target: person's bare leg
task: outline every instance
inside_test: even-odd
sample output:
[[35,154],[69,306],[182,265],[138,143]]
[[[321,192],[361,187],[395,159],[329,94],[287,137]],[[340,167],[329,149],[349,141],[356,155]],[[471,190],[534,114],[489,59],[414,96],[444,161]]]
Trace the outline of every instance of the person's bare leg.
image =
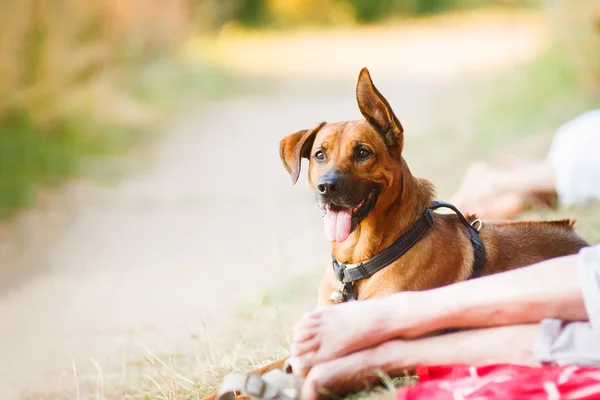
[[581,293],[577,272],[578,254],[549,260],[527,267],[423,292],[402,292],[380,299],[351,302],[318,309],[302,317],[295,326],[292,340],[290,364],[297,370],[308,369],[312,366],[397,338],[412,338],[449,328],[474,328],[540,322],[543,318],[555,318],[568,321],[587,320],[587,315]]
[[543,162],[534,162],[522,163],[516,167],[508,168],[493,167],[487,164],[479,162],[471,165],[468,169],[459,188],[450,201],[465,213],[477,214],[484,218],[511,218],[524,210],[527,206],[535,204],[533,193],[555,193],[555,175],[550,164]]
[[316,365],[310,370],[302,389],[302,398],[306,400],[315,400],[328,394],[346,394],[354,390],[364,389],[365,385],[378,382],[377,370],[392,376],[399,376],[419,365],[424,365],[458,363],[474,365],[481,365],[495,363],[510,363],[530,365],[536,365],[533,355],[533,343],[539,325],[520,325],[467,331],[407,341],[395,340],[336,359]]

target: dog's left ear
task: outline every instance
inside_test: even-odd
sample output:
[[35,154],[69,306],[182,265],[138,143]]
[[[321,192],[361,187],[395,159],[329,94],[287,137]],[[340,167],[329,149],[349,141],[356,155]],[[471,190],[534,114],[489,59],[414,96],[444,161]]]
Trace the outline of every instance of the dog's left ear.
[[398,147],[401,152],[403,144],[403,127],[393,112],[389,104],[374,85],[367,68],[363,68],[360,72],[356,89],[356,95],[359,108],[362,114],[365,118],[380,134],[388,147]]
[[292,184],[296,183],[299,177],[302,157],[310,159],[310,152],[317,133],[327,122],[322,122],[312,129],[299,131],[289,135],[280,141],[280,157],[284,166],[290,175],[291,176]]

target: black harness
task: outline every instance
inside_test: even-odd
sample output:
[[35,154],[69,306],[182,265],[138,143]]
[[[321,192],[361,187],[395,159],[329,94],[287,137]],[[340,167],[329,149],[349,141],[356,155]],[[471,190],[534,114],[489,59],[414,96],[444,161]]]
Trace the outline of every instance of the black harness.
[[331,301],[336,303],[356,299],[355,287],[354,282],[370,277],[395,261],[411,249],[425,234],[434,224],[433,210],[440,208],[448,208],[455,212],[461,222],[468,228],[474,251],[474,261],[473,270],[470,279],[479,277],[485,264],[485,252],[483,243],[479,236],[478,231],[453,204],[444,202],[434,201],[414,224],[392,244],[381,252],[368,260],[357,264],[348,264],[340,263],[334,257],[332,261],[333,269],[337,279],[340,283],[340,287],[337,292],[332,292]]

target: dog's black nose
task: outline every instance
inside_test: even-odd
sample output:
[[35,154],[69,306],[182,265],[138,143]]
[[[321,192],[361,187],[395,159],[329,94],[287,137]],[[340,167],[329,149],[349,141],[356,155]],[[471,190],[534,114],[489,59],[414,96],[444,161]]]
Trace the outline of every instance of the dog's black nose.
[[342,180],[340,176],[336,174],[332,174],[328,175],[323,175],[318,181],[317,186],[317,190],[321,195],[330,194],[334,194],[340,191],[342,184]]

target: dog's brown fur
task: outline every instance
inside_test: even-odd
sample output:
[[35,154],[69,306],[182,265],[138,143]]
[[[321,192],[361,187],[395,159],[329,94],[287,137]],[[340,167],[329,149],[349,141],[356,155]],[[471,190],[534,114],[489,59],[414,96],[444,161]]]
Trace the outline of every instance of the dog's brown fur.
[[[375,87],[366,68],[360,72],[357,88],[358,105],[366,120],[330,124],[322,123],[311,129],[297,132],[286,137],[281,141],[280,156],[294,183],[299,178],[301,157],[310,158],[309,175],[310,186],[314,189],[320,177],[333,171],[343,171],[358,188],[362,182],[374,182],[382,187],[374,208],[356,227],[345,241],[332,244],[332,254],[338,260],[348,263],[357,263],[371,258],[391,244],[415,222],[434,199],[434,187],[430,182],[414,177],[402,156],[403,129],[388,103]],[[474,254],[468,230],[454,214],[436,214],[434,227],[401,258],[371,277],[356,283],[356,293],[359,300],[378,298],[402,291],[417,291],[431,289],[468,279],[472,272]],[[576,253],[588,244],[574,232],[574,222],[570,220],[557,221],[484,223],[480,235],[485,247],[486,261],[482,275],[498,273],[552,258]],[[329,265],[319,287],[318,304],[322,306],[330,304],[329,296],[339,285]],[[366,161],[358,162],[354,156],[357,145],[366,146],[374,155]],[[262,373],[274,368],[282,368],[284,360],[280,360],[253,372]],[[312,156],[319,149],[327,154],[326,162],[315,162]],[[469,216],[471,222],[476,216]]]

